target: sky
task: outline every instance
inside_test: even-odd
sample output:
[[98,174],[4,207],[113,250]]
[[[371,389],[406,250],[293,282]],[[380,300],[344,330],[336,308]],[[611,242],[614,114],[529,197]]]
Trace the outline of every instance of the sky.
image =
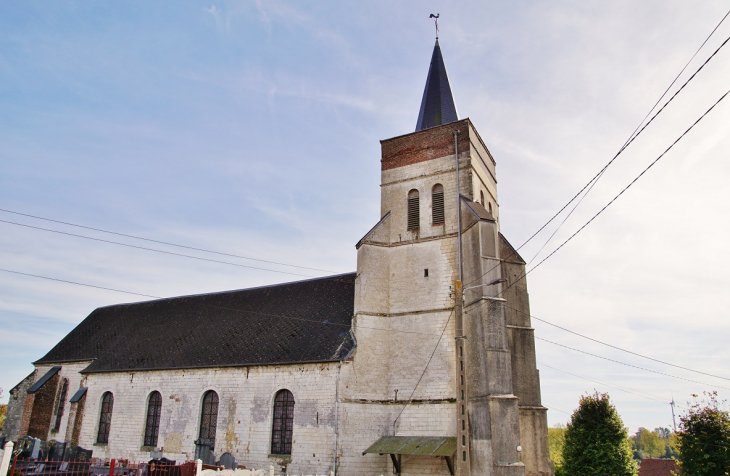
[[[242,0],[238,1],[0,2],[0,385],[6,392],[33,370],[32,365],[96,307],[147,299],[141,296],[62,282],[67,281],[145,295],[163,297],[243,288],[350,271],[356,266],[356,242],[380,219],[380,140],[414,131],[436,32],[428,14],[440,13],[440,42],[460,118],[470,117],[496,160],[502,233],[519,247],[573,197],[619,151],[685,65],[689,64],[662,103],[730,36],[730,19],[722,23],[693,60],[689,61],[727,12],[727,2],[643,1],[390,2]],[[671,399],[681,416],[693,395],[716,389],[722,399],[730,396],[728,289],[730,285],[730,253],[727,246],[730,211],[730,101],[721,102],[619,198],[567,244],[528,275],[543,399],[551,425],[565,423],[585,393],[608,392],[628,429],[672,427]],[[581,227],[647,167],[728,90],[730,46],[724,47],[615,161],[570,216],[565,213],[519,251],[532,267]],[[213,254],[41,220],[29,215],[247,258]],[[228,264],[170,254],[184,254]]]

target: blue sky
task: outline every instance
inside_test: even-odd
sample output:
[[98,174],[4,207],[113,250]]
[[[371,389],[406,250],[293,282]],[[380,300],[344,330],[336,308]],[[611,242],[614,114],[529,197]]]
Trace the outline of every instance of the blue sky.
[[[502,232],[516,245],[524,241],[583,186],[616,152],[726,12],[724,2],[458,2],[258,2],[0,2],[0,208],[190,246],[336,272],[355,269],[355,243],[379,219],[379,141],[414,130],[435,32],[428,13],[441,13],[441,44],[460,116],[471,118],[497,161]],[[533,315],[609,343],[679,365],[730,378],[726,290],[730,285],[730,256],[727,245],[730,106],[723,102],[631,189],[573,241],[529,276]],[[192,260],[0,223],[0,268],[156,296],[168,296],[249,287],[326,273],[201,253],[193,254],[273,270],[266,271]],[[629,428],[670,426],[669,399],[686,402],[692,393],[715,389],[728,396],[730,381],[699,375],[616,351],[535,321],[536,336],[700,384],[610,363],[538,340],[543,397],[552,424],[565,421],[584,392],[609,391]],[[134,296],[0,272],[0,385],[6,392],[32,370],[32,364],[96,307],[140,299]],[[615,163],[537,258],[536,263],[600,209],[726,91],[730,52],[723,49],[663,114]],[[171,248],[0,212],[0,220],[179,252]],[[730,21],[723,23],[680,80],[686,79],[730,34]],[[527,259],[536,254],[551,231],[520,251]]]

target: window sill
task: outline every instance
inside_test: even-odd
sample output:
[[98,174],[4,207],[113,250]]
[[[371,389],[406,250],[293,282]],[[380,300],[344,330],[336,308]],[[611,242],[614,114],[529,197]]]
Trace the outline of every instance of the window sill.
[[276,462],[288,464],[291,463],[291,454],[269,454],[267,458],[271,459],[278,461]]

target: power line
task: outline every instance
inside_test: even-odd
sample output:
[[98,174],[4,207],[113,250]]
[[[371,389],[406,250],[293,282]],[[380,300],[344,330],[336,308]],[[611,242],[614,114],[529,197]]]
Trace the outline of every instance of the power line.
[[[8,273],[69,284],[110,291],[150,298],[155,299],[174,299],[122,290],[83,283],[67,280],[1,268],[0,271]],[[212,308],[243,313],[248,313],[271,317],[325,325],[330,325],[352,329],[353,325],[331,322],[327,322],[297,317],[257,311],[240,309],[223,306],[219,306],[203,303],[205,305]],[[413,331],[380,328],[357,325],[356,328],[361,329],[384,331],[392,333],[399,333],[435,336],[439,334]]]
[[425,366],[423,371],[415,385],[407,401],[392,423],[394,427],[405,409],[410,403],[415,392],[417,388],[425,374],[439,346],[441,340],[447,328],[451,318],[453,315],[453,309],[448,318],[433,350]]
[[[526,276],[550,258],[569,242],[590,224],[633,185],[651,168],[662,158],[705,117],[724,99],[730,94],[730,90],[728,90],[706,111],[668,147],[623,189],[583,225],[540,262],[519,276],[509,285],[502,290],[497,296],[500,296],[517,283],[526,278]],[[493,266],[493,269],[501,264]]]
[[[505,304],[505,307],[521,313],[542,322],[545,322],[563,330],[587,339],[630,354],[684,370],[698,373],[704,375],[725,380],[730,380],[726,378],[684,367],[672,364],[640,354],[591,338],[557,325],[548,322]],[[536,336],[534,338],[559,346],[599,358],[624,365],[651,372],[695,383],[701,383],[704,385],[710,385],[699,382],[682,378],[637,366],[618,361],[598,355],[593,354],[545,339]],[[474,309],[470,309],[464,313],[471,315]],[[716,386],[719,388],[727,389],[725,387]],[[480,307],[485,305],[483,302]]]
[[618,194],[602,208],[589,220],[567,239],[546,257],[524,274],[525,276],[538,267],[558,251],[584,229],[604,211],[612,204],[635,183],[667,153],[708,114],[724,99],[730,94],[730,90],[728,90],[704,113],[687,129],[663,152],[652,162]]
[[641,370],[685,381],[703,385],[711,388],[714,387],[726,390],[730,390],[730,388],[713,385],[689,379],[688,379],[641,367],[623,362],[605,357],[575,348],[539,337],[535,336],[536,339],[558,346],[594,357]]
[[[556,213],[532,235],[512,252],[507,259],[517,253],[517,251],[523,247],[533,239],[564,211],[567,207],[588,189],[585,195],[581,198],[581,202],[594,186],[607,169],[618,157],[661,113],[684,89],[687,84],[694,79],[697,74],[713,59],[723,46],[729,42],[730,38],[729,36],[707,59],[675,93],[649,121],[641,128],[637,127],[638,132],[635,130],[630,137],[608,163],[592,178]],[[466,286],[471,284],[490,272],[500,265],[496,265],[477,278],[464,285]],[[571,211],[566,219],[559,225],[558,229],[563,225],[580,203],[580,201]],[[719,24],[702,44],[704,45],[714,33],[719,26]],[[548,239],[548,241],[557,233],[557,228]],[[689,63],[682,70],[672,83],[673,84]],[[647,115],[647,116],[656,108],[655,104]],[[659,101],[666,95],[666,91],[660,98]],[[645,121],[646,117],[641,122],[639,126]],[[543,249],[541,248],[535,256]],[[692,59],[696,56],[696,52]]]
[[[640,124],[632,134],[632,137],[651,113],[656,108],[660,101],[664,98],[671,88],[705,45],[711,38],[717,30],[725,20],[730,14],[730,10],[729,10],[711,32],[708,36],[702,43],[685,65],[666,89],[650,110],[642,120]],[[706,60],[705,64],[708,62]]]
[[150,295],[128,291],[94,285],[76,282],[62,279],[49,277],[6,269],[0,268],[0,271],[20,275],[54,281],[69,284],[110,291],[127,294],[156,299],[164,299],[157,296]]
[[117,232],[81,225],[59,220],[19,212],[0,208],[0,212],[8,213],[32,218],[65,225],[114,235],[160,244],[186,249],[237,258],[273,264],[309,270],[336,273],[335,271],[326,270],[317,268],[296,265],[244,256],[184,245],[158,240]]
[[665,404],[669,402],[667,402],[659,397],[653,396],[630,390],[629,389],[597,380],[567,371],[541,362],[539,367],[544,367],[552,369],[585,380],[612,388],[613,388],[651,400]]
[[[730,381],[730,378],[720,376],[671,363],[645,355],[619,347],[615,345],[596,339],[543,319],[537,317],[520,309],[504,304],[505,307],[543,323],[544,323],[580,337],[629,354],[669,366],[683,370],[700,374],[711,377]],[[470,314],[474,311],[471,309],[464,312]],[[481,307],[485,305],[485,303],[481,303],[477,306]]]
[[543,406],[549,409],[557,411],[563,413],[567,415],[571,415],[572,414],[568,412],[548,405],[544,403],[542,403]]
[[59,234],[79,238],[110,244],[136,249],[160,253],[174,256],[227,265],[245,268],[303,277],[315,277],[310,275],[271,269],[218,260],[162,250],[124,243],[98,238],[50,229],[4,220],[0,219],[0,223],[4,223],[27,228]]
[[724,380],[730,381],[730,378],[728,378],[677,365],[629,350],[604,342],[553,323],[530,314],[519,309],[506,305],[504,306],[538,321],[562,330],[580,337],[620,351],[665,365],[692,372]]
[[[616,159],[654,120],[674,99],[685,87],[704,67],[720,50],[730,40],[729,36],[685,82],[647,123],[642,128],[641,125],[656,107],[672,86],[681,75],[690,63],[728,15],[726,14],[693,56],[672,82],[634,131],[617,153],[573,198],[549,221],[551,221],[559,214],[588,187],[586,192],[571,210],[566,217],[553,232],[543,246],[540,248],[531,261],[535,259],[542,250],[555,235],[595,186],[607,169]],[[528,242],[524,242],[518,249],[522,248]]]

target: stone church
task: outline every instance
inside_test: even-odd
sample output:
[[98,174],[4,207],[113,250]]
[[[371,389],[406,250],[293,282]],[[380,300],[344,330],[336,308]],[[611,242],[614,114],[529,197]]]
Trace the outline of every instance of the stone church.
[[332,471],[344,475],[553,475],[547,440],[547,409],[542,406],[526,283],[525,262],[500,232],[495,161],[470,119],[459,120],[438,40],[435,44],[415,132],[381,141],[381,219],[357,244],[357,270],[353,273],[262,287],[115,305],[96,309],[34,365],[34,372],[12,389],[3,436],[14,440],[27,435],[46,440],[64,441],[93,451],[93,457],[143,461],[162,456],[179,462],[199,458],[213,463],[227,453],[247,468],[279,467],[282,473],[322,473]]

